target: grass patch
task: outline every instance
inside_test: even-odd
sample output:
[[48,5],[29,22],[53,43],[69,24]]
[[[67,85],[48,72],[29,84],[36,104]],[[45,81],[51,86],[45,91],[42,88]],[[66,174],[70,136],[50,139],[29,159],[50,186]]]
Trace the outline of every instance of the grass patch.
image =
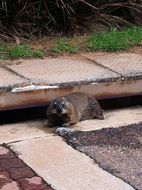
[[142,41],[142,27],[134,27],[130,28],[127,28],[123,29],[120,31],[116,29],[113,29],[109,32],[104,32],[97,34],[95,33],[91,35],[87,43],[87,47],[91,50],[95,50],[95,51],[99,50],[112,51],[124,50],[128,48],[132,47],[141,43]]
[[[90,35],[84,36],[76,36],[72,38],[59,38],[57,41],[56,38],[39,40],[39,42],[36,41],[36,43],[32,41],[30,45],[22,44],[17,45],[5,43],[0,42],[0,59],[6,59],[13,58],[11,59],[26,58],[42,58],[45,56],[54,55],[51,52],[55,54],[69,53],[71,54],[80,52],[91,51],[98,51],[100,50],[112,52],[117,51],[124,50],[133,47],[137,45],[142,45],[142,27],[128,27],[130,28],[125,28],[121,30],[115,29],[113,29],[110,31],[98,33],[94,33]],[[44,51],[43,53],[43,49],[44,47]]]
[[34,50],[33,51],[29,45],[17,45],[17,46],[11,49],[10,48],[9,54],[10,58],[15,58],[13,59],[22,58],[31,58],[33,57],[38,58],[42,58],[43,56],[44,55],[42,50],[40,49]]
[[28,45],[17,45],[17,46],[11,49],[10,48],[9,55],[11,58],[16,58],[14,59],[19,58],[28,58],[32,57],[32,51]]
[[43,51],[41,49],[33,50],[32,49],[29,45],[17,45],[13,47],[9,48],[5,46],[0,44],[0,59],[5,59],[10,58],[14,59],[23,58],[33,58],[31,57],[38,58],[42,58],[44,55]]
[[54,47],[50,49],[51,52],[56,53],[65,53],[63,52],[72,53],[77,53],[79,49],[79,47],[73,45],[66,41],[65,39],[61,38],[59,39],[58,39]]
[[42,49],[36,49],[38,50],[34,50],[32,53],[32,56],[36,58],[43,58],[44,57],[44,53]]

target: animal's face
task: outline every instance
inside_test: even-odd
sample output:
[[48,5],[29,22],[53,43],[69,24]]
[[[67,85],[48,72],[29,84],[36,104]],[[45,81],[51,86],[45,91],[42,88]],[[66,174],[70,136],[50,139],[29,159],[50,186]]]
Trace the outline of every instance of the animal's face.
[[58,97],[56,98],[52,101],[50,107],[51,105],[51,112],[54,114],[63,115],[61,114],[66,114],[68,111],[70,107],[70,103],[68,102],[66,98],[62,97]]

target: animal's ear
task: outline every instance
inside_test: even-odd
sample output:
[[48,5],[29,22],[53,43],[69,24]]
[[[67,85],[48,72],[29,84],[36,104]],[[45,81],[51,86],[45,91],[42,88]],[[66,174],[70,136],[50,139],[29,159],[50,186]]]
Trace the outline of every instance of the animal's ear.
[[48,106],[51,107],[53,104],[53,100],[52,100],[48,102]]
[[63,99],[63,101],[67,101],[68,100],[64,97],[62,97]]

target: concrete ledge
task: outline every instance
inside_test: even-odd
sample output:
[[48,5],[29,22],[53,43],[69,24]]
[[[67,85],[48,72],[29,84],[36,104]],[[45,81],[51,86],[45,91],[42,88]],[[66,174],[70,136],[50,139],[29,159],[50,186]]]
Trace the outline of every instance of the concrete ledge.
[[[89,95],[90,96],[94,96],[98,99],[112,98],[115,97],[123,97],[127,96],[140,95],[142,94],[142,80],[134,80],[130,81],[122,81],[112,82],[98,83],[94,83],[83,85],[75,85],[71,87],[65,87],[59,88],[56,86],[49,87],[44,86],[37,88],[26,90],[24,86],[24,88],[15,88],[10,92],[4,92],[0,93],[0,111],[5,110],[7,110],[19,108],[31,107],[45,105],[52,99],[57,96],[62,96],[70,93],[77,92],[83,92]],[[28,86],[27,89],[29,88]]]
[[0,110],[7,110],[11,109],[28,107],[44,105],[48,103],[51,99],[57,96],[60,96],[75,92],[84,92],[91,96],[94,96],[99,99],[117,97],[138,95],[142,95],[142,56],[133,53],[115,53],[111,54],[105,53],[90,53],[86,54],[82,54],[77,56],[72,56],[46,59],[38,60],[30,59],[32,60],[22,60],[19,64],[13,63],[15,64],[6,65],[5,68],[0,68],[0,72],[2,76],[0,84]]

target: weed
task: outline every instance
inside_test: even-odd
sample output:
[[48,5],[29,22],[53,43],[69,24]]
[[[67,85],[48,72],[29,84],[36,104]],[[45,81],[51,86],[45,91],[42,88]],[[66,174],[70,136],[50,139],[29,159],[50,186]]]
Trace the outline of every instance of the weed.
[[[127,27],[129,28],[124,28],[121,30],[114,28],[109,31],[107,31],[99,33],[93,33],[92,35],[86,36],[81,37],[83,38],[78,37],[74,38],[61,38],[56,41],[52,41],[51,46],[49,46],[47,51],[52,52],[59,54],[64,53],[76,53],[80,51],[87,51],[85,50],[94,51],[102,50],[107,51],[118,51],[127,49],[136,45],[142,44],[142,27]],[[37,58],[41,58],[45,55],[42,49],[32,49],[30,45],[23,44],[17,45],[13,47],[13,46],[8,47],[8,44],[2,43],[0,43],[0,59],[6,59],[11,58],[15,59],[20,58],[32,58],[32,57]],[[52,44],[54,44],[53,48]]]
[[39,49],[35,50],[34,50],[32,54],[34,56],[32,57],[39,58],[43,58],[44,57],[44,53],[43,50]]
[[35,50],[32,50],[30,46],[28,45],[18,45],[15,47],[10,49],[9,52],[9,57],[12,58],[16,59],[19,58],[28,58],[35,57],[39,58],[43,57],[43,51],[39,49]]
[[10,48],[9,54],[11,58],[20,58],[20,57],[24,58],[28,58],[32,57],[32,53],[30,47],[27,45],[17,45],[17,46],[11,49]]
[[127,48],[131,47],[142,42],[142,27],[133,27],[129,28],[125,28],[120,31],[116,29],[113,29],[109,32],[103,32],[99,34],[94,33],[89,39],[87,43],[88,48],[91,50],[99,50],[114,51],[123,50]]
[[60,53],[64,52],[73,53],[77,53],[77,52],[79,49],[79,47],[77,47],[68,43],[69,42],[65,41],[65,39],[61,38],[58,40],[57,41],[54,48],[51,48],[50,50],[55,53]]

